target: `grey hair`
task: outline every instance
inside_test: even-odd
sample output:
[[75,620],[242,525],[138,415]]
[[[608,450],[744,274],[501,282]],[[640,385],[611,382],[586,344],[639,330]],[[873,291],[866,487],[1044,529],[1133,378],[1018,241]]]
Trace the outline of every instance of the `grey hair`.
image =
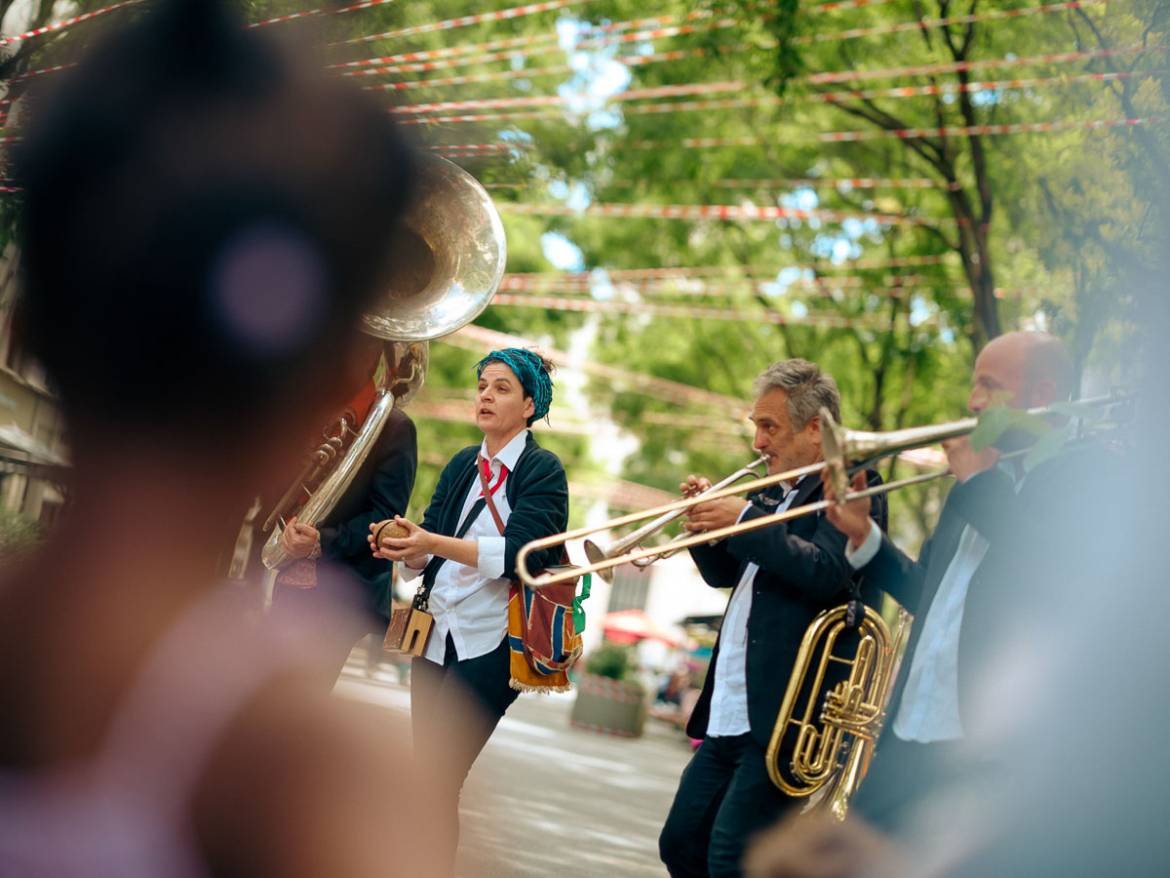
[[840,421],[840,394],[835,380],[813,363],[803,359],[795,358],[772,364],[758,376],[754,384],[754,390],[757,398],[777,388],[786,392],[788,413],[793,431],[802,430],[823,406],[835,420]]

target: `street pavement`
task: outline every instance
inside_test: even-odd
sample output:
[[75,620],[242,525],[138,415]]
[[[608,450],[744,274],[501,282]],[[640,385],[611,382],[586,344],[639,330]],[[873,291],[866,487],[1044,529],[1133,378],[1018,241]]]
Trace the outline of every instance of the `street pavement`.
[[[574,694],[532,695],[522,695],[508,711],[467,779],[462,799],[459,874],[465,878],[636,878],[667,875],[657,855],[657,839],[682,770],[690,756],[690,746],[680,731],[649,719],[643,738],[627,739],[572,728],[568,722]],[[409,693],[388,666],[382,665],[372,678],[366,676],[360,650],[336,686],[338,695],[408,713]]]

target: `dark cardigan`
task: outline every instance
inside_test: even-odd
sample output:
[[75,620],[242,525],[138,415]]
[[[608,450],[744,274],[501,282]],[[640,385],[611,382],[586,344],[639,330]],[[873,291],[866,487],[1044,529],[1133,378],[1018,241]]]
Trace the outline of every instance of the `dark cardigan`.
[[[505,493],[511,510],[505,529],[504,578],[515,579],[516,557],[521,547],[531,541],[562,532],[567,528],[569,503],[567,479],[563,466],[555,454],[541,447],[530,432],[525,447],[505,483]],[[469,490],[476,477],[476,461],[481,445],[473,445],[460,450],[443,470],[422,522],[424,530],[447,536],[461,537],[484,508],[484,499],[478,499],[463,523],[459,519]],[[562,547],[531,554],[528,562],[529,572],[534,572],[560,562]],[[432,586],[439,569],[447,560],[437,556],[431,559],[424,571],[423,586]]]

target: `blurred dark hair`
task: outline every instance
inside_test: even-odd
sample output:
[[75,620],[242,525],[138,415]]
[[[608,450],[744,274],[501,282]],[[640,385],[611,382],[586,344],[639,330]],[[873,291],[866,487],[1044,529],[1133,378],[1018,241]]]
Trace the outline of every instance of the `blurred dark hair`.
[[25,193],[19,230],[23,270],[22,322],[29,346],[50,373],[74,429],[105,431],[115,422],[152,431],[201,436],[256,425],[292,399],[326,391],[335,357],[379,287],[414,169],[414,155],[386,112],[362,93],[256,31],[247,30],[228,3],[217,0],[161,0],[130,25],[97,46],[57,88],[36,98],[25,138],[15,152],[15,176]]

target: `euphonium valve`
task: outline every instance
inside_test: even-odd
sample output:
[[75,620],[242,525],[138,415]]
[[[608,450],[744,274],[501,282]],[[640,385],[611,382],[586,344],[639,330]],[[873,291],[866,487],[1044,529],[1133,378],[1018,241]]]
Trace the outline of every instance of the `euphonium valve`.
[[[911,616],[899,606],[893,630],[875,610],[855,602],[820,612],[803,637],[766,754],[766,766],[772,782],[785,793],[796,798],[822,794],[817,804],[843,820],[850,800],[867,771],[881,730],[908,638]],[[861,605],[864,614],[854,629],[847,617]],[[845,678],[833,680],[834,668],[847,670]],[[851,656],[842,651],[852,648]]]

